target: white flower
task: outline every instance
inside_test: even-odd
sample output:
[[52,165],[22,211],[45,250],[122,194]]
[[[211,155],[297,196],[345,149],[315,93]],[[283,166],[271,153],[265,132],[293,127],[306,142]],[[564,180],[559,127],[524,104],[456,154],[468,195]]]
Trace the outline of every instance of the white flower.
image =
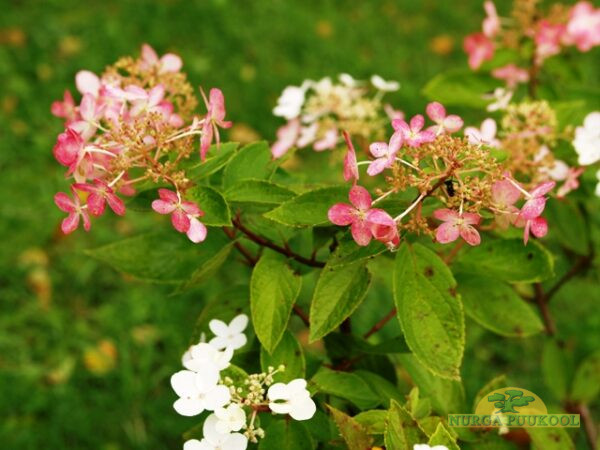
[[488,118],[483,121],[480,129],[473,127],[465,127],[464,134],[468,139],[469,143],[473,145],[480,145],[484,144],[493,147],[499,147],[500,143],[495,137],[496,136],[497,126],[494,119]]
[[205,343],[200,343],[193,346],[183,355],[182,362],[185,368],[192,371],[201,372],[214,368],[218,371],[223,370],[229,366],[233,353],[233,348],[227,348],[222,351],[215,349],[212,345]]
[[600,112],[596,111],[588,114],[584,120],[583,126],[577,127],[575,131],[575,138],[573,142],[573,145],[579,157],[578,160],[580,165],[590,165],[600,160]]
[[506,109],[511,100],[513,95],[513,91],[503,88],[496,88],[492,94],[483,96],[484,99],[488,99],[495,100],[486,107],[487,111],[492,112]]
[[388,81],[384,80],[381,76],[377,75],[373,75],[370,80],[373,86],[377,89],[384,92],[391,92],[396,91],[400,88],[400,84],[396,81]]
[[[570,170],[569,166],[565,162],[561,160],[555,159],[552,167],[541,167],[539,172],[545,173],[549,176],[556,181],[560,181],[564,180],[568,177]],[[540,147],[538,153],[534,157],[534,162],[540,162],[545,158],[551,153],[549,148],[545,145]]]
[[306,388],[306,380],[302,379],[295,379],[287,384],[283,383],[277,383],[270,386],[267,395],[269,402],[269,407],[275,414],[289,414],[294,420],[306,420],[311,418],[316,412],[316,406],[314,402],[310,397],[310,393]]
[[240,348],[246,344],[247,340],[246,336],[243,332],[248,324],[248,316],[244,314],[240,314],[233,319],[228,325],[222,321],[214,319],[209,322],[209,328],[215,335],[215,337],[209,341],[209,344],[218,350],[229,348],[236,350]]
[[359,85],[360,83],[359,81],[355,79],[350,75],[346,73],[341,73],[338,77],[341,82],[344,86],[351,87],[355,87]]
[[413,450],[447,450],[449,449],[445,446],[441,445],[437,445],[432,447],[427,444],[416,444],[413,446]]
[[238,404],[231,404],[224,408],[219,408],[215,410],[215,415],[218,419],[215,426],[217,431],[220,433],[226,433],[238,431],[246,424],[246,415],[243,409]]
[[284,89],[281,95],[278,99],[278,104],[273,110],[273,114],[277,116],[283,117],[288,120],[298,117],[305,99],[306,89],[304,86],[289,86]]
[[212,411],[225,405],[230,401],[230,390],[225,386],[217,384],[220,375],[214,370],[208,370],[198,373],[186,370],[182,370],[174,374],[171,378],[171,384],[173,389],[180,398],[173,405],[175,410],[180,414],[186,416],[195,416],[206,410]]
[[217,418],[214,414],[210,414],[207,418],[203,426],[203,432],[204,438],[200,441],[195,439],[187,441],[184,445],[184,450],[244,450],[247,448],[248,440],[245,436],[239,433],[219,433],[216,428]]

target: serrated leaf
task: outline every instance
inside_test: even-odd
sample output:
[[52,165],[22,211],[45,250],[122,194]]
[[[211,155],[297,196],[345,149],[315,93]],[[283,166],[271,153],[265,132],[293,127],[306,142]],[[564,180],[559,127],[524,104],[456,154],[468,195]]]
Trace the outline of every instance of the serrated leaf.
[[98,248],[85,251],[89,255],[110,265],[117,270],[128,274],[138,279],[153,282],[174,284],[188,283],[193,274],[207,265],[211,265],[216,254],[231,242],[225,235],[214,230],[209,230],[209,237],[204,243],[196,244],[189,241],[186,236],[173,230],[165,232],[148,233],[118,241]]
[[449,269],[437,255],[422,245],[416,244],[412,247],[404,242],[397,253],[394,271],[394,296],[398,319],[402,327],[407,344],[419,361],[433,373],[445,378],[460,379],[460,365],[464,349],[464,320],[461,302],[456,293],[456,283]]
[[330,224],[327,214],[330,208],[336,203],[348,201],[348,187],[344,186],[335,186],[312,190],[299,195],[265,214],[265,217],[280,223],[290,226],[310,226]]
[[369,386],[362,378],[352,373],[335,371],[322,367],[313,377],[311,381],[316,385],[319,391],[343,398],[353,403],[361,409],[368,409],[377,406],[380,402],[380,398]]
[[252,321],[258,338],[268,352],[272,353],[282,337],[285,330],[295,301],[300,291],[301,285],[301,277],[297,276],[287,265],[285,258],[273,252],[265,252],[254,268],[252,275],[250,288]]
[[427,440],[427,436],[407,410],[401,406],[398,402],[392,400],[388,415],[386,422],[386,427],[384,437],[385,446],[389,449],[405,450],[409,450],[413,449],[414,445],[423,443]]
[[275,375],[275,381],[280,382],[288,382],[296,378],[304,378],[305,374],[305,361],[302,348],[295,337],[288,331],[286,331],[276,347],[270,355],[264,348],[261,348],[260,357],[261,368],[266,373],[269,367],[278,368],[282,363],[285,367],[285,371]]
[[592,402],[600,392],[600,351],[597,351],[589,356],[580,364],[576,370],[573,382],[571,396],[572,400],[586,404]]
[[432,447],[439,445],[444,446],[448,448],[448,450],[460,450],[459,446],[457,445],[456,440],[450,433],[443,423],[439,423],[435,431],[431,436],[429,440],[429,445]]
[[348,317],[353,313],[363,300],[370,284],[371,276],[364,262],[360,262],[350,265],[334,267],[325,266],[322,270],[314,292],[310,310],[310,341],[318,340],[336,328]]
[[211,278],[224,263],[227,259],[235,243],[231,242],[226,244],[213,254],[212,257],[194,271],[186,282],[182,283],[178,290],[180,292],[197,285]]
[[283,186],[264,180],[246,179],[248,180],[242,180],[229,187],[225,193],[226,199],[231,202],[264,204],[269,205],[276,205],[291,199],[297,195],[294,192]]
[[565,428],[524,428],[530,436],[532,441],[532,450],[574,450],[575,447]]
[[493,277],[499,280],[511,282],[538,282],[553,277],[553,259],[550,253],[536,241],[530,241],[526,247],[521,239],[497,239],[484,241],[481,245],[472,248],[467,252],[460,254],[455,263],[458,270],[462,272]]
[[386,407],[389,407],[390,400],[395,400],[399,402],[404,401],[404,396],[395,385],[378,374],[364,370],[356,370],[354,373],[363,379],[376,394],[380,396],[381,404]]
[[479,108],[486,106],[489,101],[483,98],[484,94],[488,93],[498,86],[498,82],[488,75],[471,71],[467,69],[458,69],[444,72],[437,75],[427,83],[423,89],[423,94],[432,100],[438,101],[445,105],[465,106]]
[[258,450],[311,450],[315,448],[315,444],[306,426],[301,422],[290,420],[275,420],[265,429],[265,437],[259,441]]
[[276,168],[278,163],[273,161],[268,143],[265,141],[260,141],[242,147],[230,160],[224,170],[223,177],[223,184],[226,190],[241,180],[252,179],[269,179]]
[[334,253],[328,258],[327,265],[333,267],[346,265],[365,260],[370,260],[387,251],[387,247],[382,243],[373,239],[370,244],[366,246],[358,246],[348,234],[341,239]]
[[351,417],[327,404],[327,407],[331,414],[349,450],[361,450],[370,449],[372,445],[372,439],[368,434],[362,425]]
[[206,186],[196,186],[189,191],[189,195],[192,201],[196,202],[204,214],[199,220],[206,225],[211,226],[231,226],[231,216],[228,204],[220,193],[212,187]]
[[458,292],[460,293],[465,312],[477,322],[486,328],[500,335],[514,337],[524,337],[539,333],[544,329],[543,324],[534,309],[528,304],[515,292],[513,288],[503,282],[490,277],[479,275],[457,274]]
[[372,410],[364,411],[353,417],[353,419],[364,427],[365,431],[369,434],[383,434],[385,431],[385,422],[387,418],[388,410],[377,410]]

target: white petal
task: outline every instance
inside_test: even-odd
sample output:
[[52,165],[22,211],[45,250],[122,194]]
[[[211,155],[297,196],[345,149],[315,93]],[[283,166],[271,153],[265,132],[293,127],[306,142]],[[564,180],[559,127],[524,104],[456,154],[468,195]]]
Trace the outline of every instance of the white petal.
[[225,440],[222,445],[223,450],[244,450],[247,448],[248,440],[245,436],[239,433],[231,433]]
[[197,395],[199,392],[196,383],[195,379],[196,375],[194,372],[187,370],[182,370],[172,375],[171,380],[171,385],[173,389],[179,397],[188,397]]
[[196,439],[191,439],[193,440],[189,440],[184,443],[183,450],[203,450],[204,448],[200,441]]
[[237,316],[229,323],[229,332],[233,334],[241,333],[244,331],[248,324],[248,316],[245,314],[241,314]]
[[229,332],[229,330],[227,324],[220,320],[214,319],[209,322],[209,327],[212,332],[217,336],[226,336]]
[[242,347],[246,344],[247,340],[247,338],[245,334],[237,334],[231,338],[229,342],[229,346],[234,350],[236,350]]
[[269,387],[267,394],[268,399],[272,400],[285,400],[289,399],[288,389],[286,384],[282,383],[275,383]]
[[226,386],[222,385],[218,385],[205,393],[204,400],[204,405],[207,410],[214,410],[223,406],[227,404],[231,399],[229,390]]
[[218,350],[222,350],[226,348],[229,344],[229,339],[226,337],[222,337],[218,336],[213,338],[209,341],[209,345]]
[[219,372],[215,366],[207,366],[206,369],[196,373],[196,376],[194,380],[198,392],[204,393],[209,391],[213,389],[217,384],[219,379]]
[[233,349],[229,347],[224,350],[225,351],[219,352],[217,352],[215,360],[215,362],[219,370],[223,370],[229,366],[230,365],[230,361],[233,356]]
[[232,431],[229,426],[229,422],[225,420],[218,420],[215,425],[215,428],[218,433],[225,434],[229,433]]
[[194,416],[199,414],[205,410],[201,401],[197,399],[180,398],[175,402],[173,406],[177,413],[184,416]]
[[269,406],[269,407],[273,413],[280,414],[289,414],[291,409],[290,404],[286,402],[279,403],[271,402],[270,401]]
[[223,434],[217,431],[216,426],[218,419],[215,414],[210,414],[205,421],[203,427],[203,432],[204,438],[214,445],[219,444],[223,440],[224,436]]
[[289,414],[293,419],[298,420],[307,420],[313,417],[316,411],[316,404],[310,397],[306,397],[298,402],[294,402],[291,409]]
[[600,112],[596,111],[591,113],[590,113],[585,117],[584,122],[584,127],[597,134],[600,132]]
[[293,380],[287,384],[287,388],[288,394],[291,397],[299,394],[303,394],[304,392],[308,393],[306,389],[307,383],[305,379],[298,378]]

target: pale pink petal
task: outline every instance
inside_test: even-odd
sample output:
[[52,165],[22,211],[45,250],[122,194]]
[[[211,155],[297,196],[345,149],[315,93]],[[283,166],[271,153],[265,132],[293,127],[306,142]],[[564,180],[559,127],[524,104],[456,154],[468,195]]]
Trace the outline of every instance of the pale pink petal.
[[162,84],[158,84],[151,89],[148,94],[148,104],[151,106],[155,106],[159,104],[163,98],[165,93],[165,89],[163,85]]
[[66,194],[62,192],[58,192],[54,197],[54,201],[58,208],[64,212],[70,213],[75,211],[75,205],[71,197]]
[[458,227],[455,222],[445,222],[439,226],[436,230],[436,239],[438,242],[443,244],[455,241],[459,236],[460,232]]
[[392,121],[392,127],[393,127],[395,131],[397,131],[401,132],[403,136],[405,136],[410,133],[410,128],[406,121],[402,119],[395,119],[393,120]]
[[371,176],[374,176],[380,173],[386,168],[390,166],[392,164],[388,164],[388,159],[384,157],[372,161],[369,165],[367,169],[367,174]]
[[527,201],[522,208],[520,215],[524,218],[528,220],[534,219],[540,215],[543,211],[546,203],[546,199],[542,197],[537,197]]
[[149,64],[152,65],[156,64],[158,61],[158,56],[155,50],[148,44],[144,43],[142,46],[141,53],[142,59]]
[[183,233],[189,230],[191,224],[190,219],[185,212],[180,209],[173,210],[171,217],[171,221],[174,228],[178,231]]
[[197,243],[204,241],[207,235],[207,227],[196,218],[192,217],[190,220],[190,225],[187,234],[188,237],[192,242]]
[[402,146],[403,142],[403,136],[401,132],[395,132],[391,137],[389,142],[388,151],[389,155],[394,156],[395,156],[398,151]]
[[182,62],[181,58],[177,55],[171,53],[167,53],[160,59],[161,67],[161,72],[178,72],[182,66]]
[[458,212],[455,211],[450,209],[445,208],[443,209],[439,209],[434,211],[433,215],[436,219],[444,221],[453,221],[458,220],[459,216]]
[[281,127],[277,131],[277,137],[278,139],[271,148],[272,157],[276,159],[284,155],[288,150],[294,146],[299,135],[301,126],[299,119],[294,119]]
[[334,128],[327,130],[323,138],[317,141],[313,145],[313,149],[316,151],[322,151],[335,148],[338,140],[338,130]]
[[82,118],[86,121],[93,121],[97,118],[95,116],[96,108],[96,101],[95,97],[91,94],[85,94],[82,99],[79,110]]
[[521,195],[521,193],[510,181],[506,180],[496,181],[492,186],[492,197],[495,203],[505,206],[512,205],[518,201]]
[[437,102],[430,102],[426,108],[426,112],[429,118],[433,121],[437,123],[441,122],[445,119],[446,115],[446,111],[444,107],[441,103]]
[[61,228],[64,234],[68,234],[76,230],[79,224],[79,214],[75,212],[71,212],[62,222],[61,224]]
[[493,141],[495,137],[497,130],[497,125],[494,119],[488,118],[483,121],[481,127],[481,136],[484,141],[488,143]]
[[97,75],[90,71],[83,70],[76,73],[76,84],[78,91],[82,94],[91,94],[97,98],[100,87],[100,81]]
[[541,217],[537,217],[531,221],[531,231],[533,235],[539,238],[543,237],[547,234],[548,230],[548,224],[545,218]]
[[196,203],[187,201],[183,201],[181,205],[182,209],[189,215],[196,216],[203,215],[203,213],[197,205]]
[[527,245],[529,239],[531,224],[531,220],[527,220],[525,224],[524,231],[524,244]]
[[200,141],[200,148],[201,160],[204,161],[213,139],[213,129],[210,125],[210,121],[206,120],[206,126],[203,126],[203,130]]
[[432,142],[436,139],[436,135],[433,131],[428,129],[420,132],[418,138],[417,136],[416,140],[418,143],[418,145],[425,143]]
[[369,244],[372,238],[372,234],[369,226],[367,222],[362,220],[358,220],[353,222],[351,226],[351,233],[356,243],[361,246],[365,246]]
[[175,210],[176,206],[175,204],[169,201],[159,200],[154,200],[151,205],[153,210],[160,214],[169,214],[173,212]]
[[158,192],[160,199],[173,203],[179,203],[179,198],[176,192],[172,191],[168,189],[160,188]]
[[544,195],[553,189],[557,182],[553,181],[547,181],[537,186],[530,194],[534,197],[540,197]]
[[449,115],[444,119],[443,124],[444,127],[447,132],[452,133],[459,131],[462,127],[464,123],[462,118],[456,115]]
[[88,209],[91,214],[95,216],[99,216],[103,214],[105,209],[105,200],[103,196],[96,193],[91,193],[88,197],[87,201]]
[[353,145],[349,135],[346,131],[343,131],[343,135],[347,145],[348,149],[344,159],[344,163],[343,174],[345,181],[349,181],[354,179],[355,181],[359,179],[359,173],[357,164],[356,153]]
[[349,194],[349,199],[352,205],[353,205],[358,209],[364,211],[368,210],[371,207],[372,201],[371,197],[368,191],[364,187],[356,185],[351,188]]
[[388,151],[388,144],[385,142],[374,142],[370,144],[369,148],[370,152],[374,157],[379,158],[380,158],[387,155]]
[[350,224],[355,220],[354,209],[349,204],[339,203],[334,205],[329,209],[328,213],[328,217],[330,221],[336,225],[342,226],[346,226]]
[[425,122],[424,118],[422,115],[418,114],[411,118],[410,125],[411,131],[416,132],[420,131],[423,127]]
[[473,213],[469,213],[465,212],[462,216],[464,223],[468,224],[469,225],[476,225],[480,223],[481,217],[479,214]]
[[109,193],[106,195],[106,199],[110,207],[113,211],[116,214],[121,216],[125,214],[126,209],[123,200],[118,197],[118,196],[114,194]]
[[225,108],[224,98],[223,94],[221,90],[217,88],[212,88],[209,95],[210,97],[210,104],[212,108],[212,116],[215,120],[220,121],[224,119],[226,113]]
[[477,230],[473,227],[469,225],[464,225],[460,227],[460,235],[469,245],[474,246],[481,244],[481,239],[479,234]]

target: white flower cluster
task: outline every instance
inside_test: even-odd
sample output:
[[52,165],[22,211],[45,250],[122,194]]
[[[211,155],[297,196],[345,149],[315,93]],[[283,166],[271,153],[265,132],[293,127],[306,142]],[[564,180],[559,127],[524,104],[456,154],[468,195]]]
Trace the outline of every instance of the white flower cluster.
[[[272,147],[272,153],[275,158],[279,158],[294,146],[301,148],[311,145],[316,152],[334,148],[339,143],[342,128],[354,135],[359,135],[369,138],[383,130],[386,122],[383,118],[382,110],[396,118],[402,116],[401,112],[393,110],[389,105],[382,107],[381,100],[385,93],[398,90],[400,86],[398,82],[385,80],[377,75],[373,75],[369,82],[354,79],[350,74],[340,74],[338,83],[327,77],[318,81],[306,80],[299,86],[289,86],[284,89],[273,112],[277,116],[285,118],[288,122],[277,131],[278,139]],[[374,96],[368,95],[374,91]]]
[[[600,161],[600,111],[596,111],[587,115],[582,126],[575,128],[575,138],[572,143],[578,156],[579,164],[586,166]],[[598,179],[598,183],[596,187],[596,195],[600,197],[600,171],[595,175]]]
[[216,319],[210,321],[209,328],[216,335],[208,343],[201,342],[189,348],[182,358],[182,363],[186,370],[179,371],[171,377],[171,385],[179,398],[174,404],[174,409],[180,414],[186,416],[195,416],[205,411],[212,411],[203,424],[203,440],[191,439],[184,443],[184,450],[245,450],[249,442],[255,442],[264,436],[264,430],[254,424],[259,411],[269,411],[275,414],[289,414],[294,420],[308,420],[316,413],[316,406],[306,388],[307,384],[305,379],[296,379],[287,384],[281,383],[273,384],[273,375],[284,370],[283,365],[276,369],[269,366],[267,373],[253,374],[248,376],[241,385],[236,385],[230,377],[224,376],[221,372],[229,367],[234,351],[244,346],[247,341],[244,331],[248,324],[248,317],[241,313],[228,324]]

